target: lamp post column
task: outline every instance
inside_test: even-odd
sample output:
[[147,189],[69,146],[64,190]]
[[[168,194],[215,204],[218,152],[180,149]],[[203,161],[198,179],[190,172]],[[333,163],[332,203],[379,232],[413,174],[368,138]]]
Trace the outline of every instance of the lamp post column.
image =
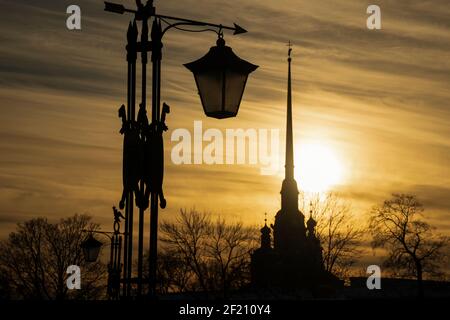
[[[153,21],[151,33],[152,47],[152,116],[152,126],[156,131],[160,124],[160,104],[161,74],[162,42],[162,34],[161,25],[156,16]],[[153,297],[156,295],[157,258],[157,242],[158,220],[158,192],[152,189],[150,203],[150,232],[149,255],[149,295]],[[152,170],[159,170],[157,167]]]
[[[136,46],[137,36],[137,28],[135,20],[134,22],[129,24],[127,35],[127,44],[126,48],[127,52],[128,72],[127,89],[127,117],[128,125],[132,127],[134,120],[135,107],[136,81],[136,70],[137,50]],[[132,254],[133,246],[132,242],[133,228],[133,192],[131,191],[126,195],[125,208],[125,223],[124,246],[124,269],[123,296],[129,296],[131,289]]]
[[[142,21],[141,42],[141,52],[142,74],[142,83],[140,111],[144,114],[146,113],[146,106],[147,102],[146,99],[147,91],[146,89],[147,85],[146,81],[147,75],[147,64],[148,60],[147,56],[148,32],[148,18],[145,16]],[[142,290],[143,254],[143,244],[144,226],[145,218],[144,214],[146,210],[141,206],[139,209],[139,221],[138,244],[138,261],[137,292],[138,296],[142,296]],[[140,185],[140,191],[141,195],[144,195],[144,190],[145,186],[144,181],[141,180]],[[138,122],[144,120],[140,119],[138,115]]]

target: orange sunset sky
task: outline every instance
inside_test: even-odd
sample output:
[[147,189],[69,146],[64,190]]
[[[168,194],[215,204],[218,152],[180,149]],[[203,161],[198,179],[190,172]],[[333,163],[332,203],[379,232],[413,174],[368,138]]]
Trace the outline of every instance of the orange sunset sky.
[[[249,78],[238,117],[224,120],[205,118],[192,75],[182,64],[200,58],[217,41],[214,33],[191,34],[173,30],[165,36],[163,54],[162,99],[172,107],[166,121],[170,130],[165,134],[166,166],[164,185],[168,207],[160,213],[161,220],[173,217],[180,208],[194,208],[251,224],[262,224],[265,211],[271,221],[280,206],[280,190],[283,177],[287,70],[287,41],[293,42],[293,99],[296,179],[299,185],[306,193],[334,191],[351,204],[356,217],[363,223],[369,209],[389,197],[392,192],[415,193],[426,207],[426,218],[443,233],[450,234],[450,108],[450,3],[446,0],[424,1],[376,1],[382,12],[382,30],[367,30],[366,25],[368,1],[251,0],[233,1],[203,0],[155,0],[158,13],[231,25],[235,22],[247,29],[250,33],[234,36],[225,32],[225,39],[238,56],[260,66]],[[122,190],[122,138],[117,110],[126,100],[125,30],[131,17],[103,12],[103,1],[17,1],[1,0],[0,22],[0,238],[4,239],[17,223],[40,215],[54,220],[77,213],[88,213],[107,230],[112,229],[112,205],[118,205]],[[192,131],[195,120],[203,120],[203,129],[280,129],[279,173],[271,176],[260,175],[260,165],[175,165],[170,160],[170,151],[177,144],[169,139],[174,129],[185,128]],[[71,4],[80,5],[82,13],[82,31],[69,31],[66,27],[66,7]],[[134,8],[134,1],[117,1]]]

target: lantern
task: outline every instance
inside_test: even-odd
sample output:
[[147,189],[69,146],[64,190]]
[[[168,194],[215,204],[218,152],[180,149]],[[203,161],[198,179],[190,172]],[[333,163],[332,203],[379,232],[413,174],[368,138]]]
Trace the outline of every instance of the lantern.
[[102,243],[94,238],[92,234],[90,234],[88,238],[81,244],[81,247],[83,251],[86,262],[94,262],[97,260],[100,250],[102,246]]
[[211,47],[208,53],[201,58],[193,62],[185,64],[185,67],[193,73],[196,83],[204,111],[207,116],[220,119],[234,117],[237,115],[247,80],[249,74],[255,70],[258,66],[252,64],[242,59],[235,55],[230,47],[226,46],[223,38],[220,35],[215,47]]

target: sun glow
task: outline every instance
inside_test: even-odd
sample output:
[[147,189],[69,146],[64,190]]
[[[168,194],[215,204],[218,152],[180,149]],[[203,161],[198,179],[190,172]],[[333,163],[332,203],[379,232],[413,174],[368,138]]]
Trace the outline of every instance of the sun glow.
[[342,163],[337,154],[333,148],[325,144],[317,142],[297,145],[295,149],[295,177],[301,190],[309,192],[325,192],[330,190],[335,185],[342,183],[344,174]]

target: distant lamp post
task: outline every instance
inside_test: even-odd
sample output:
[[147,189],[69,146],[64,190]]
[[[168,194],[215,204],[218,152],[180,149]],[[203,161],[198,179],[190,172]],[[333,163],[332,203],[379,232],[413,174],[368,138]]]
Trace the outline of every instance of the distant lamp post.
[[125,219],[121,212],[115,207],[113,207],[114,221],[113,228],[114,232],[109,232],[93,230],[82,230],[90,235],[81,244],[81,248],[83,251],[85,261],[89,263],[96,262],[98,258],[103,243],[94,238],[93,234],[96,234],[107,237],[110,241],[110,260],[108,266],[108,288],[107,292],[109,299],[116,300],[120,298],[120,285],[122,270],[121,258],[122,254],[122,237],[123,233],[120,232],[120,223],[122,219]]
[[100,252],[100,250],[103,244],[99,241],[94,238],[92,234],[91,233],[88,237],[81,245],[86,262],[95,262],[97,259]]
[[237,114],[249,74],[259,67],[246,61],[238,57],[228,45],[227,47],[221,33],[216,46],[210,48],[209,52],[201,58],[190,63],[185,64],[185,67],[193,73],[205,114],[209,117],[220,119],[235,117]]

